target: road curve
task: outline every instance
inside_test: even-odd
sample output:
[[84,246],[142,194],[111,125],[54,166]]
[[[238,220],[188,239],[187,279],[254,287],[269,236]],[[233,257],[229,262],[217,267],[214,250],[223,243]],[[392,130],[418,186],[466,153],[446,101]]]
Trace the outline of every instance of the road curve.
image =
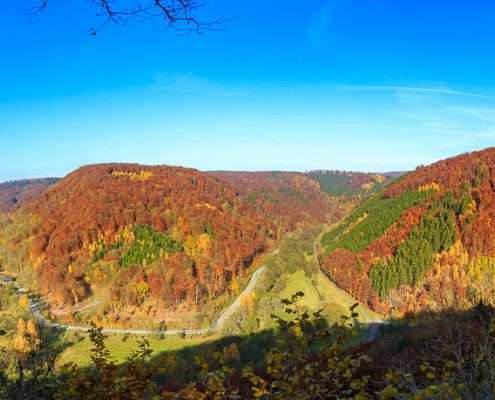
[[224,310],[217,320],[215,324],[212,325],[211,329],[214,333],[222,330],[226,322],[234,313],[238,311],[241,306],[242,298],[250,294],[254,289],[259,279],[266,269],[266,266],[262,266],[254,272],[247,286],[231,305]]
[[[254,271],[248,284],[232,304],[223,311],[215,322],[207,328],[197,329],[179,329],[167,330],[145,329],[131,329],[109,328],[103,328],[102,332],[106,334],[122,334],[146,336],[151,335],[170,336],[174,335],[193,336],[197,336],[216,333],[222,330],[225,324],[232,315],[240,309],[243,296],[249,295],[255,288],[259,279],[267,268],[263,266]],[[36,301],[31,298],[27,298],[30,310],[34,317],[39,323],[51,328],[69,331],[82,332],[87,332],[91,327],[76,325],[55,323],[50,321],[45,318],[41,311],[43,304],[41,301]],[[27,290],[21,285],[16,282],[14,285],[16,291],[19,295],[27,293]],[[0,274],[0,280],[8,275]]]
[[[140,329],[104,328],[101,331],[105,334],[123,334],[141,336],[155,335],[164,336],[174,336],[178,335],[189,336],[198,336],[216,333],[221,331],[224,327],[226,322],[241,308],[242,302],[242,298],[252,293],[256,286],[260,278],[266,270],[266,266],[262,266],[254,271],[247,286],[236,298],[233,303],[226,308],[220,315],[216,321],[207,328],[195,329],[174,329],[170,330]],[[37,301],[30,298],[28,300],[30,310],[36,320],[41,324],[56,329],[77,332],[86,332],[91,328],[87,326],[55,323],[46,319],[41,311],[44,305],[42,301]],[[370,342],[376,340],[380,334],[381,328],[389,322],[382,319],[367,319],[365,323],[367,326],[367,331],[365,341]],[[315,263],[320,267],[317,244],[321,237],[321,233],[313,244],[313,255]],[[27,293],[27,289],[15,281],[14,286],[19,295]],[[0,282],[10,276],[0,273]],[[277,248],[272,254],[278,254]],[[328,279],[328,275],[322,274]],[[331,284],[335,284],[330,280]]]

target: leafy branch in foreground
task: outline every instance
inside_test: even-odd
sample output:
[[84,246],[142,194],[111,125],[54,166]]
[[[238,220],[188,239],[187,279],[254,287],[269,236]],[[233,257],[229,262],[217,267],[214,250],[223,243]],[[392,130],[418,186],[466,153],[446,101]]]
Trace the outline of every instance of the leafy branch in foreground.
[[59,399],[66,398],[86,400],[119,399],[139,400],[151,396],[156,389],[152,380],[153,372],[148,358],[152,353],[148,342],[145,338],[139,343],[138,348],[127,360],[123,366],[119,366],[110,360],[110,353],[105,344],[106,337],[102,332],[102,328],[93,324],[88,333],[93,346],[91,350],[91,357],[94,369],[90,371],[84,370],[73,364],[69,364],[64,367],[64,374],[67,378],[63,389],[59,394]]
[[[28,363],[24,372],[13,381],[11,376],[0,373],[0,398],[18,399],[47,399],[104,400],[108,399],[221,400],[246,399],[279,400],[292,398],[305,400],[370,399],[413,399],[417,400],[438,399],[467,399],[490,398],[494,387],[490,373],[495,368],[492,357],[495,346],[493,322],[486,330],[477,328],[481,333],[473,342],[472,355],[456,363],[443,351],[437,360],[426,357],[403,368],[394,366],[385,359],[372,358],[364,346],[353,346],[353,340],[360,327],[356,322],[358,316],[356,303],[335,325],[329,325],[322,312],[308,312],[298,303],[305,293],[299,292],[282,301],[284,313],[280,316],[273,315],[278,327],[273,333],[274,342],[264,348],[265,352],[257,362],[245,362],[245,352],[253,350],[241,344],[249,338],[239,338],[219,351],[213,346],[203,353],[199,350],[193,354],[197,365],[196,373],[183,381],[168,382],[163,360],[150,360],[151,352],[147,340],[142,340],[137,349],[122,366],[111,361],[111,355],[105,343],[106,337],[100,328],[93,325],[88,333],[92,343],[90,368],[82,368],[74,364],[67,364],[55,374],[53,368],[48,376],[38,382],[43,391],[28,392],[31,373]],[[472,334],[463,330],[462,343],[462,347]],[[443,339],[447,343],[453,343],[447,334]],[[466,376],[474,376],[475,381],[466,380]],[[437,333],[443,331],[433,324]],[[17,357],[12,362],[20,362]]]
[[204,369],[203,380],[190,385],[176,393],[166,393],[165,399],[214,399],[218,398],[229,399],[239,398],[248,399],[280,399],[295,398],[304,400],[317,399],[367,398],[368,377],[359,374],[361,366],[370,360],[363,354],[347,351],[350,338],[355,334],[353,319],[358,316],[354,311],[358,304],[351,308],[350,316],[343,316],[340,322],[330,328],[321,310],[311,313],[298,306],[298,300],[304,296],[304,292],[298,292],[289,299],[282,300],[286,317],[272,316],[278,324],[278,344],[267,351],[262,369],[250,364],[239,371],[224,364],[220,369],[210,372],[204,360],[198,360]]

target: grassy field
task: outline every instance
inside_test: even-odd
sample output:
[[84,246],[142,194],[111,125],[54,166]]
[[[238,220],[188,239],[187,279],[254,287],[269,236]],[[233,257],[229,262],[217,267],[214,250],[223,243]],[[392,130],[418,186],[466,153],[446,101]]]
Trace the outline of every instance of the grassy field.
[[[301,306],[311,310],[323,309],[326,313],[330,320],[335,321],[342,315],[347,314],[351,306],[355,304],[356,300],[346,292],[339,288],[322,273],[319,272],[311,279],[306,276],[303,271],[298,271],[289,277],[286,288],[277,295],[281,299],[288,298],[297,291],[301,291],[305,294],[303,298],[300,302]],[[359,321],[364,322],[372,320],[380,319],[380,315],[367,308],[360,304],[355,311],[359,314]]]
[[[271,314],[282,316],[284,308],[281,301],[290,297],[295,293],[300,291],[305,294],[299,303],[301,307],[310,311],[317,311],[322,309],[330,323],[336,322],[343,314],[348,315],[350,307],[356,303],[355,299],[347,293],[339,288],[322,273],[314,257],[314,244],[318,242],[325,227],[315,227],[290,236],[281,245],[278,253],[271,255],[265,259],[266,271],[260,280],[252,299],[246,299],[243,309],[234,316],[226,326],[226,333],[242,334],[251,333],[275,327]],[[359,322],[381,319],[379,315],[361,305],[356,310],[359,314]]]
[[[327,304],[335,304],[341,310],[347,313],[350,307],[356,303],[356,300],[349,294],[345,291],[341,289],[326,277],[323,273],[319,273],[317,279],[318,283],[317,287],[320,293],[323,293],[326,300]],[[360,304],[355,310],[359,315],[359,321],[364,322],[376,320],[380,320],[382,316],[375,312]]]
[[309,309],[316,309],[321,306],[322,300],[318,289],[302,269],[289,276],[286,286],[277,296],[280,300],[290,298],[295,292],[302,291],[306,295],[300,300],[300,305]]
[[[244,299],[242,309],[226,325],[225,334],[248,334],[275,327],[272,314],[280,315],[284,312],[281,300],[289,298],[296,292],[303,292],[304,296],[299,303],[301,307],[310,311],[324,310],[329,322],[336,322],[341,315],[348,314],[350,307],[356,302],[351,296],[339,288],[321,272],[314,256],[315,246],[325,227],[316,227],[291,235],[281,244],[279,251],[267,256],[263,263],[266,267],[265,273],[260,279],[253,295],[248,299]],[[70,332],[61,335],[56,340],[61,350],[58,365],[72,362],[82,366],[90,365],[91,357],[91,343],[87,334]],[[0,343],[11,338],[18,318],[30,318],[19,306],[19,299],[12,290],[3,288],[0,292],[0,326],[10,333],[3,337],[0,334]],[[147,338],[154,355],[185,349],[208,343],[219,338],[182,338],[178,336],[168,336],[163,338],[152,336]],[[107,347],[115,363],[123,363],[138,347],[141,337],[125,335],[109,335],[106,341]],[[363,322],[380,319],[379,315],[360,305],[357,310],[359,314],[359,320]],[[226,300],[222,306],[215,304],[219,310],[228,305]]]
[[[91,349],[92,345],[87,335],[83,334],[77,335],[70,333],[63,335],[60,339],[65,347],[58,360],[58,365],[62,365],[71,362],[75,363],[81,366],[86,366],[90,364],[91,358]],[[142,337],[132,336],[125,337],[125,335],[110,335],[106,340],[107,347],[110,352],[112,360],[118,363],[122,363],[138,348],[138,344]],[[168,336],[163,339],[156,337],[147,337],[150,347],[153,351],[153,355],[157,355],[164,352],[179,350],[188,347],[194,346],[212,340],[211,338],[200,338],[196,339],[188,338],[184,339],[177,336]]]

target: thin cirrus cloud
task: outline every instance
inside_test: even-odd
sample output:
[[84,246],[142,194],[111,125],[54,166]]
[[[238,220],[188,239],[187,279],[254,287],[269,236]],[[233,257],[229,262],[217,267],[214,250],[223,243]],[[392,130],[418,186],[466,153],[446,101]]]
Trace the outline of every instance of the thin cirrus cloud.
[[[379,130],[396,131],[398,135],[420,138],[421,147],[443,149],[450,148],[457,148],[459,152],[466,148],[476,148],[489,146],[495,138],[495,97],[489,94],[453,89],[449,87],[433,87],[389,85],[346,85],[337,87],[341,92],[362,93],[366,98],[370,97],[375,99],[375,113],[378,117],[374,119],[375,129]],[[365,120],[360,126],[355,128],[364,130],[370,122]],[[385,103],[379,103],[385,98]],[[381,97],[374,97],[375,93]]]
[[480,120],[487,122],[495,122],[495,108],[462,106],[452,107],[452,110],[458,113],[464,114],[473,118],[477,118]]
[[[373,134],[416,138],[420,137],[424,146],[443,148],[457,146],[461,151],[463,146],[476,147],[489,145],[495,137],[495,97],[489,93],[461,90],[447,86],[389,85],[340,85],[327,82],[313,83],[273,83],[269,85],[251,84],[248,88],[241,83],[228,83],[209,79],[190,73],[161,73],[154,77],[153,89],[168,92],[220,97],[243,96],[244,100],[257,99],[261,93],[268,102],[264,109],[248,110],[249,126],[259,124],[281,124],[277,117],[287,110],[294,110],[291,116],[296,122],[291,126],[316,118],[329,129],[347,128],[352,135],[363,136]],[[310,118],[304,116],[304,101],[315,96],[320,97],[322,106],[312,109]],[[374,106],[372,114],[362,107],[363,99]],[[310,129],[304,123],[302,129]],[[242,115],[237,123],[242,123]],[[247,108],[253,103],[249,100]]]
[[177,74],[163,73],[159,73],[154,76],[154,81],[151,87],[155,90],[194,94],[198,94],[214,96],[235,96],[245,94],[248,92],[246,91],[233,89],[214,81],[189,73]]
[[495,100],[495,96],[492,96],[480,93],[457,90],[445,87],[431,87],[388,85],[334,85],[327,83],[301,84],[275,84],[258,86],[251,84],[249,89],[236,85],[230,85],[214,80],[190,73],[157,73],[153,78],[151,89],[174,92],[209,95],[216,96],[233,96],[250,94],[257,92],[296,90],[307,90],[311,91],[328,90],[335,92],[389,92],[398,95],[402,94],[419,95],[439,95],[465,97],[484,99],[491,99]]
[[383,85],[343,85],[336,88],[347,91],[368,91],[385,92],[389,91],[396,92],[404,92],[424,94],[431,94],[452,96],[471,97],[476,98],[495,99],[495,97],[479,93],[456,90],[447,88],[437,87],[425,87],[405,86]]

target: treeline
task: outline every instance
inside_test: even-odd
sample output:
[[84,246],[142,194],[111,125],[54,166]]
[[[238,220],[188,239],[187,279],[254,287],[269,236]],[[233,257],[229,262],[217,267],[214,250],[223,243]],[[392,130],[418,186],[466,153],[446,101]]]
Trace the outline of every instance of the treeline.
[[471,186],[480,187],[485,179],[490,181],[493,186],[495,178],[493,171],[495,167],[495,148],[492,147],[481,151],[468,153],[437,162],[429,166],[420,166],[413,172],[406,175],[395,184],[387,188],[386,195],[394,196],[408,190],[413,190],[422,185],[426,185],[435,182],[441,186],[445,191],[452,191],[459,194],[463,187],[467,184]]
[[314,171],[309,171],[308,175],[315,179],[319,184],[322,190],[332,196],[342,196],[351,197],[376,192],[382,189],[395,178],[385,175],[368,173],[337,171],[316,170]]

